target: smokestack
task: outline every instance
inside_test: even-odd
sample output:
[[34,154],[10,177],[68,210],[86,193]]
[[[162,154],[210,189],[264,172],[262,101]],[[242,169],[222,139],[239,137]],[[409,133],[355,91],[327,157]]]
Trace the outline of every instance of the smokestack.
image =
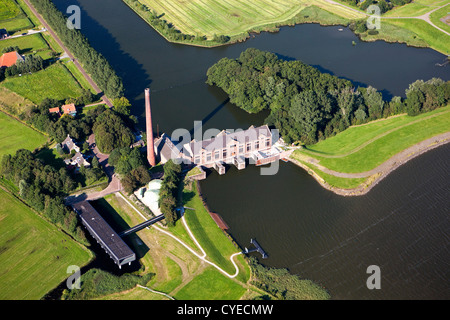
[[150,99],[150,89],[146,87],[145,92],[145,103],[146,119],[146,123],[147,145],[147,157],[148,161],[151,166],[155,166],[156,164],[154,148],[154,142],[152,124],[151,112]]

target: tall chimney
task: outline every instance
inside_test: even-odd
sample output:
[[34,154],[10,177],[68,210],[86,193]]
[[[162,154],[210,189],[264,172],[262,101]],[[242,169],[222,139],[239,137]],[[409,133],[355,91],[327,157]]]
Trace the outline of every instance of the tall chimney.
[[145,92],[145,102],[146,120],[146,124],[147,146],[147,157],[148,161],[151,166],[155,166],[156,164],[154,148],[154,142],[152,124],[151,112],[150,99],[150,89],[146,87]]

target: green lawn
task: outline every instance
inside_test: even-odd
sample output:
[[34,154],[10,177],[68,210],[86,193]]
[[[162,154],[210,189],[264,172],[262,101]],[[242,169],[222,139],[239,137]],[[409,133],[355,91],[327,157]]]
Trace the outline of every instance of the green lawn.
[[44,50],[48,50],[49,48],[46,42],[40,34],[31,34],[33,35],[24,36],[16,38],[8,39],[0,41],[0,53],[5,47],[14,46],[18,46],[21,54],[28,54]]
[[[234,274],[235,268],[229,259],[231,255],[239,251],[232,243],[230,240],[217,225],[206,210],[198,194],[197,188],[195,183],[192,183],[192,191],[186,188],[183,190],[183,198],[186,200],[183,206],[195,209],[195,210],[187,209],[185,214],[186,222],[199,243],[205,251],[209,260],[215,263],[230,274]],[[240,273],[238,277],[241,281],[246,282],[249,276],[248,271],[241,268]],[[247,266],[243,259],[240,255],[234,258],[242,263],[240,264]]]
[[319,160],[321,165],[332,170],[340,172],[355,173],[368,171],[376,167],[401,151],[417,143],[442,133],[448,132],[450,128],[450,106],[437,109],[431,112],[412,117],[405,115],[381,121],[377,121],[361,126],[352,127],[337,135],[327,139],[312,146],[308,146],[306,150],[298,150],[293,154],[301,154],[314,157]]
[[178,300],[239,300],[246,291],[240,284],[229,279],[213,267],[208,267],[204,272],[197,276],[179,291],[174,297]]
[[430,15],[430,20],[437,26],[450,33],[450,25],[440,20],[443,18],[449,15],[450,13],[450,1],[446,6],[434,12]]
[[388,23],[409,30],[413,32],[420,38],[426,42],[430,47],[444,54],[450,54],[450,36],[445,35],[445,34],[432,26],[428,23],[422,20],[414,19],[389,19]]
[[211,37],[215,34],[219,35],[223,34],[231,36],[242,33],[260,26],[287,20],[295,16],[300,10],[304,8],[303,1],[281,0],[276,1],[268,0],[260,0],[256,2],[240,0],[229,0],[225,2],[220,0],[192,0],[188,1],[172,0],[140,0],[140,2],[155,10],[159,14],[165,13],[164,18],[171,22],[182,32],[186,34],[200,34]]
[[422,15],[436,8],[445,4],[449,0],[416,0],[412,2],[402,6],[397,7],[391,10],[384,14],[384,16],[393,17],[413,17]]
[[91,258],[91,253],[75,242],[68,236],[40,217],[25,205],[10,194],[1,189],[0,191],[0,300],[36,300],[41,298],[48,292],[57,286],[68,277],[67,268],[72,265],[84,266]]
[[2,112],[0,112],[0,159],[6,154],[14,154],[17,150],[22,148],[27,149],[32,151],[36,148],[43,144],[47,141],[47,137],[14,119],[8,116]]
[[45,69],[30,75],[30,74],[5,79],[4,81],[0,83],[0,87],[4,87],[24,97],[37,104],[47,97],[59,100],[64,100],[70,97],[76,98],[81,95],[81,87],[74,77],[64,65],[57,63]]
[[16,3],[12,0],[1,0],[0,3],[0,21],[2,20],[11,19],[15,17],[21,13],[20,9],[18,8]]

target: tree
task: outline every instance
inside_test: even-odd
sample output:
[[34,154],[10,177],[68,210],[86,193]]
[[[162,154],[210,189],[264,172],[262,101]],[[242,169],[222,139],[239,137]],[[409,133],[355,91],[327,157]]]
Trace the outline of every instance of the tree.
[[113,104],[116,111],[117,112],[126,116],[129,116],[130,114],[130,109],[131,105],[129,101],[129,100],[124,97],[122,97],[114,99]]

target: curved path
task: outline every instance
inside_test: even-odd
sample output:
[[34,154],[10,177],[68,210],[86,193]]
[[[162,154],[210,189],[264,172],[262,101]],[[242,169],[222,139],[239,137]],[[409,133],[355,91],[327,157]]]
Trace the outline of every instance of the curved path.
[[[366,172],[356,173],[344,173],[335,171],[322,166],[314,161],[316,159],[302,159],[315,166],[322,172],[341,178],[366,178],[376,174],[385,174],[389,173],[402,164],[419,155],[429,150],[450,142],[450,132],[446,132],[446,133],[427,139],[410,147],[395,155],[375,168]],[[291,161],[295,163],[295,159],[290,158]]]
[[[354,149],[343,154],[334,155],[318,154],[313,150],[306,149],[308,152],[305,154],[316,155],[322,158],[342,158],[350,155],[359,151],[368,145],[385,136],[391,133],[408,126],[416,123],[419,122],[442,115],[443,113],[447,113],[450,112],[450,110],[441,113],[441,112],[422,118],[415,120],[400,126],[396,127],[385,132],[367,141]],[[389,119],[391,118],[388,118],[384,119],[379,119],[382,120],[380,121]],[[370,122],[364,125],[370,124],[375,122]]]
[[[161,232],[169,236],[178,242],[182,245],[189,251],[203,261],[213,266],[222,273],[229,278],[235,278],[239,273],[239,269],[237,265],[234,260],[234,257],[242,253],[243,252],[238,252],[231,255],[230,258],[231,261],[236,270],[234,274],[230,274],[218,266],[214,263],[206,259],[206,253],[200,245],[192,233],[185,220],[184,215],[181,219],[189,234],[202,253],[201,255],[194,250],[181,240],[179,239],[169,232],[155,225],[151,226],[160,232]],[[147,220],[145,216],[143,216],[141,212],[137,209],[120,193],[116,193],[133,208],[143,219]]]
[[[430,18],[430,14],[450,4],[447,4],[449,3],[446,4],[438,7],[424,14],[419,16],[409,17],[388,17],[382,16],[379,18],[384,19],[417,19],[422,20],[426,22],[438,30],[448,35],[450,35],[450,33],[442,29],[431,22]],[[332,0],[324,0],[327,2],[331,4],[341,6],[353,11],[363,14],[367,16],[371,16],[370,14],[343,4],[337,2]]]

